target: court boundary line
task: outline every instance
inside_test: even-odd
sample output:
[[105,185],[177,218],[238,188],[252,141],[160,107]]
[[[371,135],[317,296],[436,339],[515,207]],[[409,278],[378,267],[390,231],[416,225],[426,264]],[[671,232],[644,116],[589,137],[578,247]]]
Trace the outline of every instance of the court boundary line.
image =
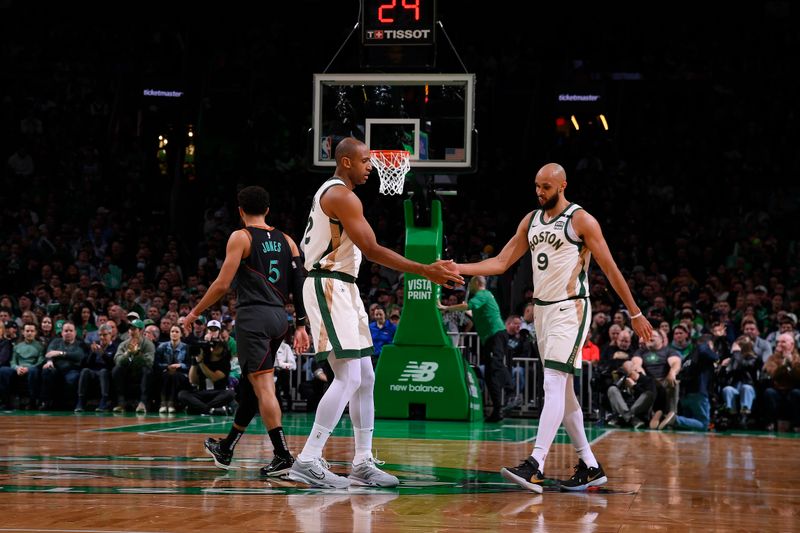
[[149,531],[119,530],[82,529],[31,528],[0,528],[0,532],[36,532],[59,533],[164,533],[164,531]]

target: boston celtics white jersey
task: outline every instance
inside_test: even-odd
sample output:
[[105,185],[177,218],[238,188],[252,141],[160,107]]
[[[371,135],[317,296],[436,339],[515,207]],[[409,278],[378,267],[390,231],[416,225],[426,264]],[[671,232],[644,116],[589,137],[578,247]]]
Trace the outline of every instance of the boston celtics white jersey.
[[310,272],[316,270],[323,270],[343,273],[353,277],[357,277],[362,257],[362,253],[345,232],[341,223],[337,220],[328,217],[320,206],[320,199],[325,191],[334,186],[345,186],[344,181],[339,178],[333,177],[322,184],[314,196],[305,232],[301,243],[301,247],[305,254],[305,268]]
[[539,306],[588,296],[588,271],[591,254],[575,232],[571,221],[572,215],[582,207],[575,204],[570,204],[562,213],[547,221],[544,220],[544,210],[538,210],[533,213],[527,235],[529,247],[532,254],[534,300]]

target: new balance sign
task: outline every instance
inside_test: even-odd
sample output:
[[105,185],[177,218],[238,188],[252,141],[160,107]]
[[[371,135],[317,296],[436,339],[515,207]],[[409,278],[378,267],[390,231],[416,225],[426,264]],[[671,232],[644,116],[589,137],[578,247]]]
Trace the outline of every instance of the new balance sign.
[[438,369],[438,363],[434,362],[423,362],[409,361],[406,367],[403,371],[398,381],[428,382],[434,379],[436,370]]
[[412,383],[424,383],[432,381],[435,377],[439,364],[435,362],[424,362],[409,361],[405,368],[398,379],[399,382],[406,382],[411,381],[411,384],[390,384],[390,390],[400,392],[419,392],[440,393],[444,392],[444,386],[428,385],[416,385]]

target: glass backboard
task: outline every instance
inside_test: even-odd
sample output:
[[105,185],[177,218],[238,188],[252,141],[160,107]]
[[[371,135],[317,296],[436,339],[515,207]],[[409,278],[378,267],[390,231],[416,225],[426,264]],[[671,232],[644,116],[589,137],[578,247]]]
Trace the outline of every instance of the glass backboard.
[[336,146],[341,139],[352,136],[364,141],[371,149],[404,149],[410,151],[412,169],[437,171],[469,171],[474,169],[475,149],[474,122],[475,78],[474,74],[314,74],[314,101],[312,135],[313,167],[321,170],[335,166],[334,153]]

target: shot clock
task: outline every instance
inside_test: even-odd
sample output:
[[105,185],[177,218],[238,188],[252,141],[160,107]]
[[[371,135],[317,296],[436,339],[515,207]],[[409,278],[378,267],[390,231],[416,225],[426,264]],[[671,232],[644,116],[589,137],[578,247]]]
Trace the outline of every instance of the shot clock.
[[434,29],[435,21],[436,0],[361,0],[362,34],[362,44],[366,46],[395,45],[433,45],[435,41],[435,33]]

